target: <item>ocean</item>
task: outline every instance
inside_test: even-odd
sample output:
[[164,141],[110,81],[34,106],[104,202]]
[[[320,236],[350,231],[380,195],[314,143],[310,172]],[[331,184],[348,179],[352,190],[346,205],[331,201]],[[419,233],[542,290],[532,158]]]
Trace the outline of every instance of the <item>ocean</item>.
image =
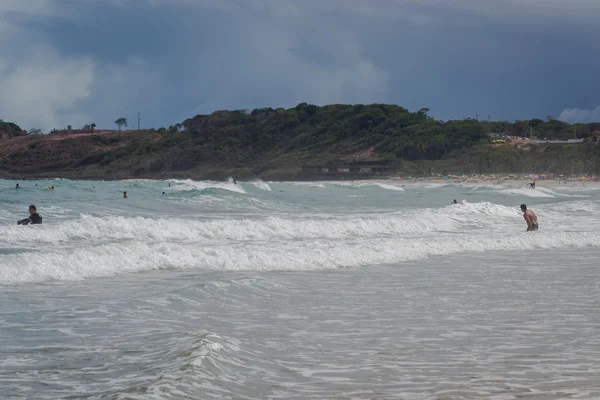
[[[540,181],[536,190],[492,185],[448,185],[419,183],[315,183],[155,181],[21,181],[17,191],[14,181],[0,181],[0,399],[565,399],[600,399],[600,188],[583,186],[548,188]],[[540,231],[528,233],[519,206],[523,202],[538,214]],[[44,225],[18,227],[15,221],[27,217],[28,204],[36,204]]]

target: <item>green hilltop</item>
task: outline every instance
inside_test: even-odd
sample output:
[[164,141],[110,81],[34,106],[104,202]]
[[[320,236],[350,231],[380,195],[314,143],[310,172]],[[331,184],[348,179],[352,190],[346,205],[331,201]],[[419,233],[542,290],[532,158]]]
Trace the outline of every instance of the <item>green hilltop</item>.
[[[310,179],[311,175],[301,169],[307,165],[350,165],[361,161],[392,166],[394,173],[417,175],[456,173],[521,173],[538,172],[562,174],[598,174],[600,170],[600,147],[594,143],[600,132],[600,124],[582,124],[572,125],[556,120],[544,121],[537,119],[513,122],[466,120],[440,121],[430,117],[426,108],[412,112],[400,106],[383,104],[318,106],[302,103],[293,108],[216,111],[208,115],[199,115],[167,128],[133,131],[56,131],[50,134],[0,138],[0,175],[19,177],[61,176],[75,178],[152,178],[189,177],[197,179],[223,179],[230,175],[255,176],[271,179]],[[584,139],[584,143],[532,146],[517,139],[530,135],[545,139]]]

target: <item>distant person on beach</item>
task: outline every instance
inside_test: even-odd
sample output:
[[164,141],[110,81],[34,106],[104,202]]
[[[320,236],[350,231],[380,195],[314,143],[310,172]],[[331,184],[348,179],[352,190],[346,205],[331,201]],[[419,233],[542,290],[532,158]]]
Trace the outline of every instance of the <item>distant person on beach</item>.
[[123,198],[126,199],[127,197],[127,193],[125,190],[123,193]]
[[17,222],[18,225],[41,224],[42,224],[42,217],[37,213],[36,206],[34,205],[30,205],[29,207],[29,211],[30,217],[24,219]]
[[537,231],[539,227],[536,213],[532,210],[528,210],[526,205],[522,204],[520,207],[522,212],[523,212],[523,216],[527,224],[527,231]]

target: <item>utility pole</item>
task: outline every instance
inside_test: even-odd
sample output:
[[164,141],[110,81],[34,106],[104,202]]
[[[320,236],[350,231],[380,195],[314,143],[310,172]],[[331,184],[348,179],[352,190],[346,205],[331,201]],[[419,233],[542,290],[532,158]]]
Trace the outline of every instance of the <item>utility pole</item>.
[[138,112],[137,125],[138,126],[137,129],[140,130],[140,124],[141,120],[140,116],[140,112]]
[[533,126],[531,121],[529,125],[530,130],[529,134],[529,138],[531,141],[532,136]]

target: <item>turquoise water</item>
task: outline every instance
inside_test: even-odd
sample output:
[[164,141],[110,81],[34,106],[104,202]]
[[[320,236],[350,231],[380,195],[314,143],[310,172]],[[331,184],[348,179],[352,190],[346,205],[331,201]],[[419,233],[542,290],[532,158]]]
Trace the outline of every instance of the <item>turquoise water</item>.
[[[453,398],[599,398],[600,293],[598,263],[600,236],[600,191],[580,186],[549,189],[540,184],[538,189],[422,184],[299,183],[158,181],[96,182],[56,180],[19,182],[22,188],[14,189],[16,181],[0,181],[0,398],[182,399],[213,398],[387,398],[426,399]],[[540,231],[527,234],[518,206],[524,202],[539,215]],[[26,217],[28,204],[35,204],[45,223],[40,226],[16,226],[16,221]]]

